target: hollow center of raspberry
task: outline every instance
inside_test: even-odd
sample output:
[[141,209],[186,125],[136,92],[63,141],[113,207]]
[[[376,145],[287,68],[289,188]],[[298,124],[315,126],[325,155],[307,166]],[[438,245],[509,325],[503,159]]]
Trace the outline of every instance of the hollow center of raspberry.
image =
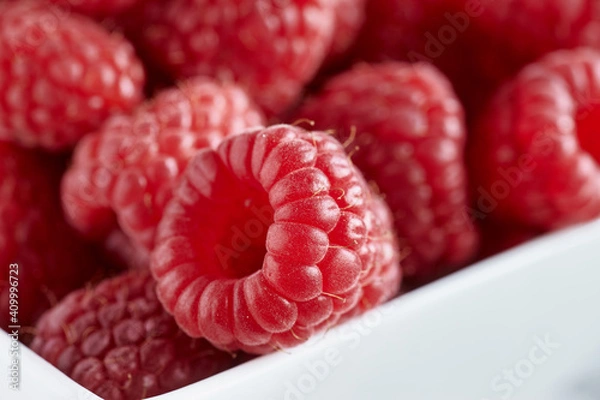
[[228,221],[225,225],[215,249],[216,255],[225,276],[231,278],[240,278],[251,274],[261,268],[266,252],[266,238],[269,226],[273,223],[273,210],[269,203],[266,193],[252,190],[240,194],[239,199],[229,211]]
[[586,107],[580,111],[577,117],[577,126],[578,138],[581,148],[589,153],[596,161],[600,166],[600,104]]

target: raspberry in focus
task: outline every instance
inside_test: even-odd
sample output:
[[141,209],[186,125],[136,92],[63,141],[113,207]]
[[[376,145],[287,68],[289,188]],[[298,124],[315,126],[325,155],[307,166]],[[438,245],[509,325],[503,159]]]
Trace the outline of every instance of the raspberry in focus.
[[345,317],[374,307],[397,293],[401,278],[397,246],[392,230],[392,218],[383,201],[373,194],[360,173],[352,164],[340,143],[323,132],[310,132],[290,125],[275,125],[226,138],[215,150],[206,149],[197,154],[188,166],[171,201],[167,206],[157,233],[157,244],[152,254],[151,269],[158,282],[157,293],[166,309],[174,315],[179,326],[191,336],[205,338],[219,348],[260,354],[302,343],[315,333],[327,328]]

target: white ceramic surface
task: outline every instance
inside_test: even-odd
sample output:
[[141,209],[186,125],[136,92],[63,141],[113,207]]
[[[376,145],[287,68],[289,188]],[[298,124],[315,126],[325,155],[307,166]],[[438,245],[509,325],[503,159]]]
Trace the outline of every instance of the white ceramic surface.
[[[458,273],[403,296],[356,320],[334,329],[293,350],[262,357],[203,381],[152,399],[159,400],[209,399],[214,400],[309,400],[323,399],[366,400],[408,399],[473,400],[519,399],[536,400],[600,400],[600,227],[599,221],[545,237],[468,268]],[[0,364],[5,372],[0,379],[0,399],[88,400],[98,398],[82,388],[24,347],[21,352],[21,391],[8,390],[9,337],[0,334]]]

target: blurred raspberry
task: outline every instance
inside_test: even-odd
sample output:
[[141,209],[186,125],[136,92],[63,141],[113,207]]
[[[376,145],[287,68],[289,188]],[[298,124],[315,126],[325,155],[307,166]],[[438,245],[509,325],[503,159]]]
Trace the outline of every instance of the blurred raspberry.
[[556,51],[529,65],[498,91],[479,120],[470,143],[470,172],[473,178],[476,208],[471,213],[478,219],[486,218],[546,231],[600,217],[600,143],[597,132],[600,120],[600,53],[589,48]]
[[47,4],[25,1],[16,3],[0,3],[0,139],[13,141],[29,147],[41,147],[51,150],[61,150],[71,148],[82,136],[97,128],[109,115],[129,112],[142,101],[144,77],[142,65],[135,55],[133,47],[120,36],[111,35],[93,21],[81,16],[66,13],[58,8]]
[[335,8],[335,25],[333,41],[325,63],[332,64],[344,57],[347,51],[358,37],[358,34],[365,20],[365,12],[367,0],[337,0],[338,4]]
[[128,33],[151,62],[161,66],[177,79],[199,75],[205,75],[226,81],[234,81],[243,86],[268,115],[273,115],[286,109],[298,98],[304,87],[315,75],[332,47],[335,28],[339,32],[334,51],[341,51],[350,41],[355,29],[353,25],[360,16],[351,9],[344,10],[344,6],[357,1],[345,0],[228,0],[224,1],[208,0],[150,0],[132,14],[133,22],[126,22]]
[[[9,325],[19,325],[23,327],[33,324],[42,312],[73,289],[80,287],[101,271],[96,262],[96,255],[91,247],[80,239],[63,218],[59,197],[59,183],[63,167],[63,161],[34,151],[21,149],[11,144],[0,141],[0,327],[5,329]],[[9,293],[12,281],[13,291],[18,297],[18,315],[9,315]],[[18,323],[11,322],[12,317],[18,318]]]
[[372,61],[399,60],[432,62],[450,78],[460,96],[466,103],[468,109],[478,110],[482,102],[501,82],[517,73],[522,67],[553,50],[588,45],[600,48],[600,2],[593,0],[499,0],[373,0],[368,2],[367,21],[354,50],[355,58]]
[[264,122],[262,115],[243,90],[234,84],[219,84],[207,78],[197,78],[180,84],[179,88],[172,88],[159,93],[156,97],[138,108],[132,116],[118,116],[107,121],[98,132],[88,135],[76,148],[72,164],[63,179],[62,190],[63,205],[70,222],[80,231],[93,238],[103,240],[119,226],[140,250],[146,252],[152,248],[155,230],[165,205],[171,197],[173,188],[180,174],[197,151],[205,147],[216,147],[223,138]]

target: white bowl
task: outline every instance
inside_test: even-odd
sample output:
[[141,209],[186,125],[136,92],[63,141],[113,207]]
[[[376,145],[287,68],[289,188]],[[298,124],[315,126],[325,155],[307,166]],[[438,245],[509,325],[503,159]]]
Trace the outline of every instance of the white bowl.
[[[331,330],[294,349],[262,357],[207,379],[153,399],[160,400],[208,399],[215,400],[254,399],[258,400],[373,399],[482,400],[511,399],[579,400],[600,398],[600,316],[597,308],[600,303],[600,220],[586,225],[549,235],[487,260],[394,300],[362,317]],[[0,399],[88,400],[98,398],[21,345],[20,362],[20,391],[10,391],[7,372],[0,387]],[[9,367],[11,339],[4,333],[0,339],[0,365]]]

